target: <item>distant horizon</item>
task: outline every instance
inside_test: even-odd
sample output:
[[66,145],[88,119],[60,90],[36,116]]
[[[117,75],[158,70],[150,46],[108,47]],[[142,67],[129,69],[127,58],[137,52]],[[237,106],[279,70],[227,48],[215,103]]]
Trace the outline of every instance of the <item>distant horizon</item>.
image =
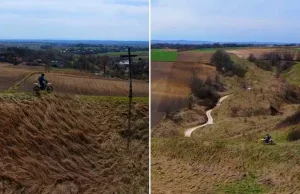
[[180,39],[168,39],[170,40],[164,39],[154,39],[150,41],[153,42],[197,42],[205,44],[221,43],[222,44],[227,43],[248,44],[300,44],[300,40],[299,42],[289,42],[271,41],[251,41],[253,40],[245,41],[220,41],[202,40],[198,40]]

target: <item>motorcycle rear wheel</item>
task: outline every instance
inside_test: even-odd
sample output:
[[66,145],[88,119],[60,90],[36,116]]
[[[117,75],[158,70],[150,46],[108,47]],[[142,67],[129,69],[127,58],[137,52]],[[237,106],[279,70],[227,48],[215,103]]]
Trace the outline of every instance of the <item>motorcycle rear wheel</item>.
[[35,86],[33,89],[33,90],[35,93],[39,93],[40,89],[38,86]]

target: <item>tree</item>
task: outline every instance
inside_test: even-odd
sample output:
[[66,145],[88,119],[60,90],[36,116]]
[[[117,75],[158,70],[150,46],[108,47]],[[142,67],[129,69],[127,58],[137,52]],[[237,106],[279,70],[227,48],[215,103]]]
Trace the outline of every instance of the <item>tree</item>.
[[108,64],[109,60],[109,56],[105,55],[100,57],[100,62],[103,67],[104,73],[104,77],[106,73],[106,67]]
[[221,49],[218,49],[212,56],[210,62],[215,65],[218,72],[219,71],[223,71],[225,68],[225,71],[231,70],[232,69],[232,65],[233,63],[228,53]]

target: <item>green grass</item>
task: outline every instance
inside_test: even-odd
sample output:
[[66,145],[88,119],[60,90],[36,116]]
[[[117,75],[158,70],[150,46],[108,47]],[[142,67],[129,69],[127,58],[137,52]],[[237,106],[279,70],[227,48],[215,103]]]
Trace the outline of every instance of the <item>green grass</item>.
[[151,52],[151,60],[154,62],[169,62],[176,61],[178,57],[178,52],[176,51],[166,51],[162,49],[152,49]]
[[282,75],[287,79],[287,81],[291,84],[300,85],[300,63],[295,64],[292,68],[292,69]]
[[266,188],[264,188],[260,185],[255,177],[256,176],[254,176],[250,174],[251,175],[249,175],[241,180],[230,183],[221,187],[220,188],[220,193],[231,194],[255,194],[266,193]]

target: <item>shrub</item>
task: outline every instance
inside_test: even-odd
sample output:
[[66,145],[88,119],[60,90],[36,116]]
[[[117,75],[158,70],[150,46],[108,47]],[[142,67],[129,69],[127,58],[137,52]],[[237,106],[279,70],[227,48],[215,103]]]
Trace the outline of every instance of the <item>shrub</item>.
[[291,50],[282,50],[281,52],[283,60],[288,61],[292,61],[294,58],[295,54],[296,53]]
[[[246,72],[247,72],[247,68],[244,66],[240,64],[234,63],[231,59],[229,54],[223,50],[219,49],[212,55],[211,59],[211,63],[215,65],[217,70],[223,72],[225,75],[230,76],[234,74],[240,77],[244,77]],[[232,74],[230,73],[228,72],[232,72]]]
[[264,59],[270,61],[272,65],[276,65],[278,62],[282,60],[282,58],[280,52],[276,51],[271,51],[273,52],[270,52],[266,54],[266,59]]
[[294,129],[288,133],[287,138],[288,141],[296,141],[300,139],[300,130],[298,129]]
[[296,60],[299,61],[300,61],[300,54],[299,50],[296,54]]
[[268,71],[272,71],[273,69],[272,70],[272,65],[269,63],[262,60],[256,60],[255,63],[256,66],[264,70]]
[[192,78],[190,86],[191,90],[192,93],[196,95],[194,96],[196,96],[200,98],[204,97],[202,96],[207,94],[204,94],[207,92],[203,91],[203,87],[205,86],[204,82],[195,75],[197,74],[194,74]]
[[255,62],[257,60],[255,56],[253,55],[255,54],[250,54],[248,58],[248,61],[251,62]]
[[247,72],[247,68],[243,65],[237,64],[238,63],[233,63],[232,67],[232,71],[235,72],[233,73],[240,77],[244,77]]

